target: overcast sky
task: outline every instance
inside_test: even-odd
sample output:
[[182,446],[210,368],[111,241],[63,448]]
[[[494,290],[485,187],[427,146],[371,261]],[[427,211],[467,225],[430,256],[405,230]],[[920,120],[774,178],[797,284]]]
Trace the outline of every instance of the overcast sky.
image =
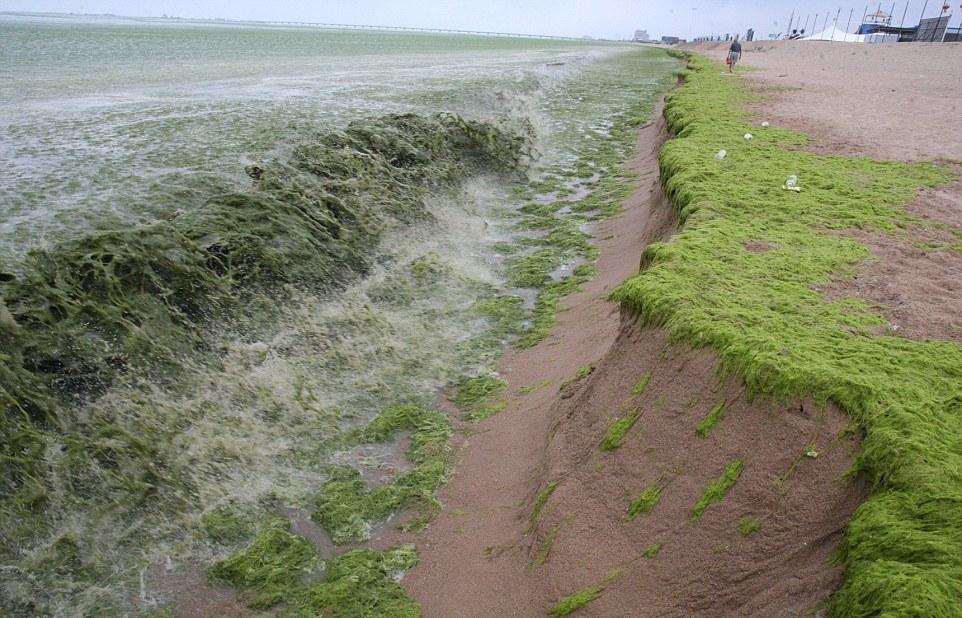
[[[864,0],[576,0],[0,0],[0,11],[99,13],[134,16],[159,16],[163,14],[180,17],[319,22],[497,31],[570,36],[588,35],[607,38],[631,38],[635,29],[646,29],[653,38],[667,34],[687,38],[694,34],[741,32],[752,26],[761,37],[785,29],[793,9],[800,13],[803,26],[806,15],[819,16],[817,31],[821,29],[826,12],[831,15],[830,24],[838,10],[842,8],[839,27],[845,28],[850,9],[854,9],[853,22],[857,22],[866,5]],[[925,0],[909,0],[907,24],[917,24]],[[895,0],[895,21],[900,23],[907,0]],[[927,16],[936,16],[942,4],[939,0],[929,0]],[[952,25],[959,24],[958,0],[950,0],[956,10]],[[891,11],[894,2],[882,0],[883,11]],[[877,1],[871,4],[871,12],[879,6]],[[808,31],[815,31],[810,23]]]

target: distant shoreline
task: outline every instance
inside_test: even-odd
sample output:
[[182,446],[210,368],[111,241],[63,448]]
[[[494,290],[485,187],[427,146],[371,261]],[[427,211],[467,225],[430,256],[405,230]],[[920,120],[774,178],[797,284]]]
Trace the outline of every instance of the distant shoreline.
[[600,38],[548,35],[538,34],[417,27],[393,26],[315,22],[247,20],[239,20],[224,18],[189,18],[163,15],[159,16],[132,16],[103,13],[98,14],[0,11],[0,16],[44,17],[51,18],[96,18],[154,22],[196,24],[283,27],[299,27],[338,30],[359,30],[399,32],[446,34],[453,34],[470,36],[503,37],[571,41],[622,43],[629,43],[633,41]]

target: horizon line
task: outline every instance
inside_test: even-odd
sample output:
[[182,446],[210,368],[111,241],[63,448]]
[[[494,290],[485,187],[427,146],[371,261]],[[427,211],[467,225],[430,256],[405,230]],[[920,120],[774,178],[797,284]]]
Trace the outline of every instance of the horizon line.
[[577,41],[632,42],[632,39],[612,39],[595,37],[587,35],[579,36],[570,36],[456,29],[401,26],[385,26],[358,24],[344,24],[321,22],[310,22],[286,20],[257,20],[216,17],[205,18],[172,16],[164,14],[159,16],[134,16],[109,13],[75,13],[24,11],[0,11],[0,15],[90,17],[108,17],[134,20],[184,21],[188,22],[277,25],[312,27],[324,29],[373,30],[459,34],[480,36],[563,40]]

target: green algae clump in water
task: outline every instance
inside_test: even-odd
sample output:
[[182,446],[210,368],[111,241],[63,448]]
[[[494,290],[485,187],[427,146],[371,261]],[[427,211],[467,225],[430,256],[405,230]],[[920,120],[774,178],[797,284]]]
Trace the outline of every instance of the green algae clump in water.
[[30,253],[19,272],[0,286],[4,310],[0,322],[0,351],[5,361],[0,376],[0,395],[9,420],[0,448],[9,463],[0,477],[0,494],[29,502],[41,500],[48,486],[34,453],[50,438],[49,429],[66,430],[62,406],[103,391],[121,374],[175,370],[183,356],[204,348],[203,327],[209,321],[232,311],[244,311],[244,298],[256,289],[287,282],[331,288],[369,268],[373,247],[383,230],[428,216],[423,202],[429,190],[454,186],[474,163],[505,170],[517,169],[525,163],[525,138],[492,125],[469,121],[448,113],[429,118],[403,114],[350,124],[344,131],[321,135],[295,149],[288,163],[256,170],[254,187],[247,192],[211,197],[203,207],[161,222],[118,231],[100,232]]
[[324,580],[312,585],[293,597],[290,610],[281,615],[295,617],[330,616],[334,618],[358,618],[366,616],[388,616],[400,618],[421,618],[421,610],[398,583],[397,578],[405,571],[415,567],[418,559],[413,545],[403,545],[386,551],[356,550],[340,555],[328,562]]
[[368,489],[357,470],[343,465],[332,470],[331,477],[318,496],[312,518],[328,532],[334,542],[340,544],[365,540],[369,538],[372,527],[400,510],[420,507],[423,516],[412,525],[423,525],[437,508],[434,492],[446,478],[449,464],[449,443],[452,432],[449,419],[442,413],[413,406],[396,406],[386,410],[367,426],[352,433],[345,442],[350,445],[383,442],[401,430],[413,431],[407,457],[416,466],[392,481],[373,489]]
[[270,524],[258,534],[250,546],[213,565],[208,572],[211,579],[223,581],[243,590],[242,599],[252,608],[268,608],[279,602],[292,591],[301,577],[313,570],[317,563],[318,557],[315,548],[305,539],[288,531],[288,521],[282,520]]
[[528,163],[528,136],[498,123],[473,122],[448,113],[431,116],[393,115],[353,122],[343,130],[315,135],[294,147],[288,158],[248,169],[253,184],[248,190],[212,195],[198,208],[137,226],[93,232],[28,252],[14,271],[0,276],[0,403],[4,412],[4,430],[0,439],[0,554],[5,562],[14,561],[58,524],[64,511],[81,508],[94,519],[105,513],[124,521],[151,512],[176,512],[192,508],[198,489],[184,460],[182,435],[195,418],[203,418],[203,403],[174,414],[158,414],[151,387],[127,395],[137,414],[115,404],[84,408],[117,384],[126,389],[143,383],[173,388],[191,367],[223,363],[214,330],[253,324],[269,325],[293,289],[329,293],[368,273],[374,264],[377,242],[389,231],[431,218],[426,202],[433,196],[458,190],[464,178],[477,171],[515,174]]

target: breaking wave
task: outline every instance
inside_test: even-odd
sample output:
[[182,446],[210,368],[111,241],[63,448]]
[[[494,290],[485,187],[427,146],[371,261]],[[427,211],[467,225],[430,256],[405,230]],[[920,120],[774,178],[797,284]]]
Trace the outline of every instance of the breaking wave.
[[[424,389],[402,383],[453,378],[465,357],[445,351],[483,328],[484,316],[471,311],[471,302],[493,293],[493,279],[478,260],[459,260],[458,252],[491,241],[484,215],[472,214],[468,179],[522,172],[530,158],[531,131],[522,123],[470,121],[452,113],[429,116],[406,114],[356,121],[344,128],[302,139],[284,160],[248,166],[251,189],[208,196],[201,207],[140,225],[88,234],[29,252],[14,270],[0,274],[0,398],[6,418],[0,448],[0,557],[8,566],[0,574],[8,611],[27,614],[42,610],[45,599],[81,597],[87,612],[112,606],[110,581],[130,579],[114,565],[143,563],[173,550],[165,545],[145,556],[145,540],[176,539],[178,530],[212,503],[273,495],[294,503],[323,480],[324,447],[350,417],[376,409],[380,401],[422,398]],[[462,315],[443,332],[433,314]],[[318,380],[340,381],[339,387],[321,390]]]

